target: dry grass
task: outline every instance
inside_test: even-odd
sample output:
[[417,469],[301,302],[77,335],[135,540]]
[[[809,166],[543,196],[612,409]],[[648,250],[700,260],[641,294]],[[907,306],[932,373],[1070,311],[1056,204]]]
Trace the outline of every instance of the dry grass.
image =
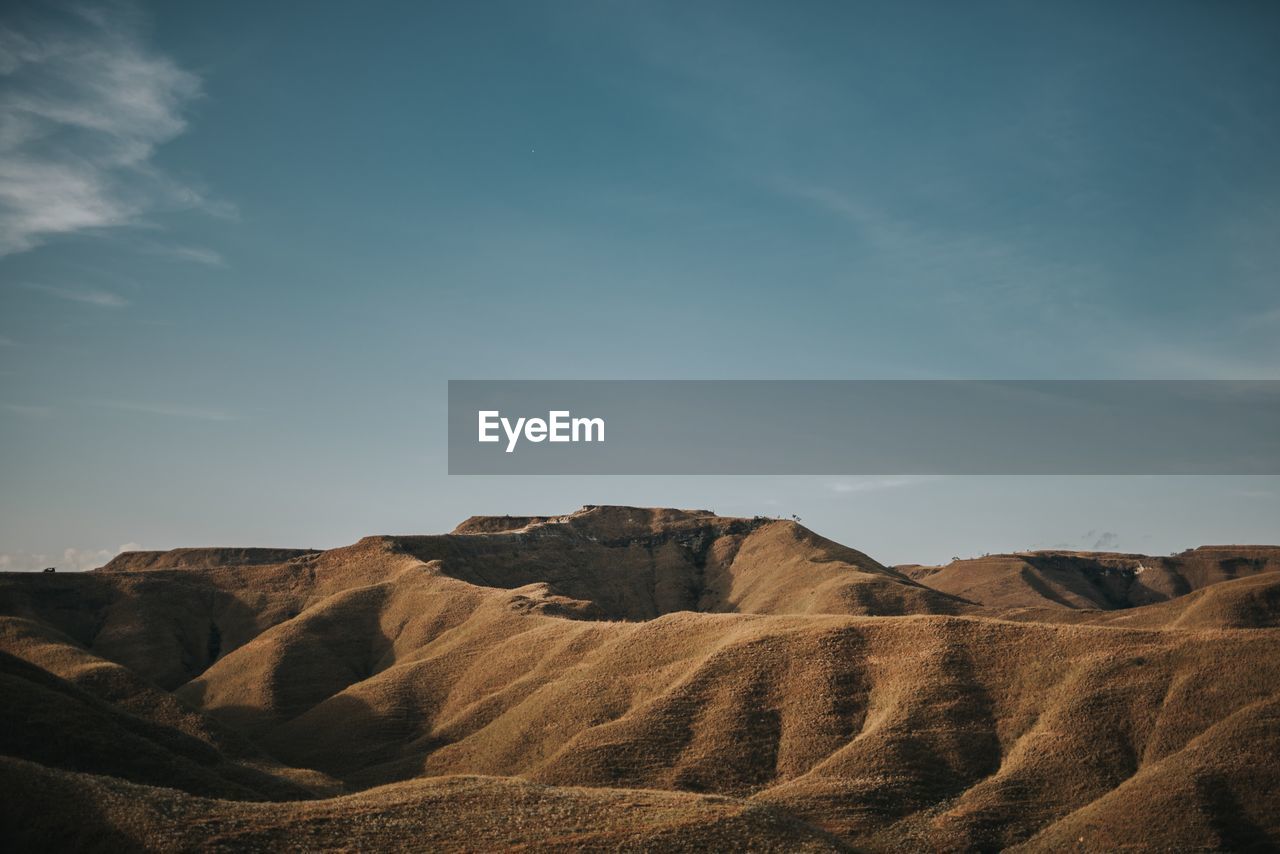
[[468,520],[451,536],[374,538],[323,553],[184,550],[178,558],[124,556],[95,574],[0,576],[0,647],[4,652],[6,787],[32,841],[73,832],[50,805],[70,800],[84,809],[83,827],[102,826],[143,847],[531,847],[753,849],[849,846],[873,850],[995,849],[1238,848],[1280,839],[1280,550],[1257,547],[1199,549],[1173,558],[1047,553],[987,558],[966,567],[892,569],[786,521],[724,519],[699,511],[592,508],[567,517]]

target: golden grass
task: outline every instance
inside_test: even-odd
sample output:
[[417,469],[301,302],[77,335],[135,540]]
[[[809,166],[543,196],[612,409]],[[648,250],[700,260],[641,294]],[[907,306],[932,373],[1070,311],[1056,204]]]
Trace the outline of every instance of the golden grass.
[[[373,538],[323,553],[185,550],[174,558],[125,556],[89,575],[0,575],[0,675],[6,691],[2,771],[28,841],[101,837],[148,848],[594,848],[955,850],[1018,847],[1047,850],[1244,848],[1280,840],[1280,581],[1275,548],[1213,547],[1166,559],[1057,553],[998,556],[943,568],[891,568],[786,521],[723,519],[701,511],[592,508],[568,516],[466,521],[453,535]],[[58,822],[59,803],[74,803],[83,817]]]

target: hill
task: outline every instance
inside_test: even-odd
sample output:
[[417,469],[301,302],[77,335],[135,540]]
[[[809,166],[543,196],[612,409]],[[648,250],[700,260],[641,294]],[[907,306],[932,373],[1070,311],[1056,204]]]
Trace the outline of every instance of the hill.
[[1,773],[29,825],[22,840],[63,834],[49,805],[63,798],[84,806],[83,827],[101,826],[140,847],[331,845],[396,847],[409,830],[439,848],[533,846],[903,850],[1027,848],[1236,848],[1280,840],[1280,548],[1211,546],[1168,558],[1057,552],[999,556],[937,568],[888,567],[789,521],[722,518],[708,512],[590,506],[568,516],[472,518],[444,536],[374,536],[332,551],[205,549],[121,557],[91,574],[0,575],[0,676],[9,697]]
[[1141,606],[1170,600],[1223,581],[1280,570],[1280,546],[1205,546],[1166,557],[1101,552],[1043,551],[991,555],[952,562],[945,566],[909,566],[897,567],[907,576],[934,589],[991,607],[1057,607],[1111,610]]

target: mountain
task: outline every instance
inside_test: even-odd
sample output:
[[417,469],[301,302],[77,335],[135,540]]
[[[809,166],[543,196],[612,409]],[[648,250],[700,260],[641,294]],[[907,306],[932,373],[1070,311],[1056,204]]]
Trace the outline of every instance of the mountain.
[[[1280,837],[1280,547],[1216,545],[1165,558],[1057,551],[994,556],[937,567],[888,567],[787,520],[722,518],[706,511],[590,506],[563,517],[472,517],[444,536],[376,536],[333,550],[200,549],[124,554],[92,573],[0,575],[0,680],[6,685],[0,773],[5,780],[4,835],[27,845],[166,849],[196,847],[669,848],[691,850],[1212,849],[1275,845]],[[75,820],[66,820],[56,805],[75,804]]]

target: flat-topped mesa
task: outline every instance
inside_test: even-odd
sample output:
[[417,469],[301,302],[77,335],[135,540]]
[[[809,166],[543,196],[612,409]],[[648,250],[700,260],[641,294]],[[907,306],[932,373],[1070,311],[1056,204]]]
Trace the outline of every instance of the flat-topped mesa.
[[319,550],[309,549],[254,547],[186,547],[169,550],[137,551],[122,552],[94,572],[136,571],[160,569],[208,569],[229,566],[269,565],[282,563],[311,554],[317,554]]
[[709,511],[587,505],[576,512],[559,516],[471,517],[447,535],[388,537],[397,549],[424,562],[440,561],[441,573],[481,586],[511,589],[544,582],[557,594],[595,604],[600,614],[617,619],[649,619],[678,610],[723,610],[722,598],[708,591],[721,568],[731,564],[744,537],[770,521],[722,518]]
[[425,562],[439,560],[442,573],[480,586],[510,589],[543,582],[560,595],[593,603],[601,614],[617,619],[649,619],[677,611],[776,613],[856,613],[861,614],[958,613],[969,604],[921,585],[863,555],[817,535],[795,522],[759,516],[750,518],[720,517],[712,511],[589,505],[564,516],[472,517],[448,535],[387,537],[397,550]]
[[514,531],[549,525],[564,526],[591,539],[604,542],[621,542],[643,537],[704,529],[726,531],[731,528],[742,531],[755,528],[771,520],[761,516],[750,519],[718,516],[712,511],[608,505],[586,505],[573,513],[557,516],[473,516],[456,527],[452,534],[481,534]]

